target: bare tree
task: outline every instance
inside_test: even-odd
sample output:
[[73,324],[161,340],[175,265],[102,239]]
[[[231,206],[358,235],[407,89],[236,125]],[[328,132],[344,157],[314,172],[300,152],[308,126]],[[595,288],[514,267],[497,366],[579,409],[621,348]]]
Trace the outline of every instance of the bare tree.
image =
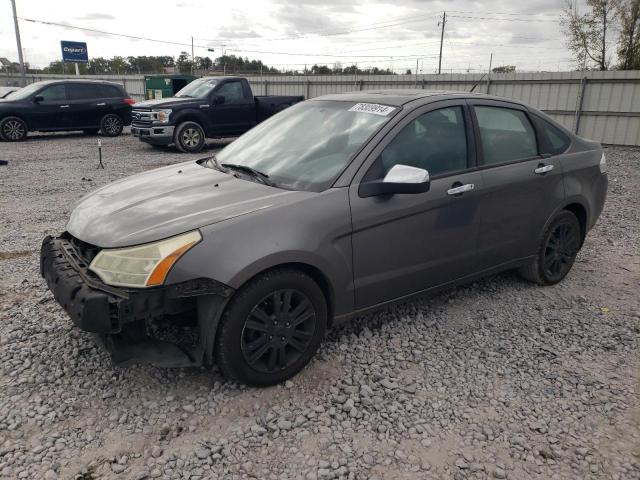
[[620,23],[620,38],[618,48],[619,68],[622,70],[636,70],[640,69],[640,0],[620,0],[618,7],[618,15]]
[[583,14],[578,12],[578,0],[567,0],[561,19],[561,24],[567,39],[567,46],[574,56],[578,64],[585,70],[590,63],[600,70],[607,70],[610,64],[609,49],[612,42],[611,33],[616,23],[617,7],[619,0],[586,0],[587,12]]

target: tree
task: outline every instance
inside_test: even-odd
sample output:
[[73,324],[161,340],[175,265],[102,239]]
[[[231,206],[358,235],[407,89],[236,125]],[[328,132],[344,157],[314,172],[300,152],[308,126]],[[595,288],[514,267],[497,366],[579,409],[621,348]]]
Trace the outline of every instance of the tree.
[[618,0],[586,0],[588,11],[582,15],[578,11],[578,0],[568,0],[561,18],[561,25],[567,40],[567,45],[581,68],[587,68],[589,62],[600,70],[607,70],[610,63],[608,52],[611,40],[608,36],[616,25],[616,8]]
[[620,36],[618,48],[619,68],[622,70],[636,70],[640,69],[640,0],[620,0],[617,11],[620,24]]
[[505,65],[501,66],[498,66],[492,69],[493,74],[494,73],[514,73],[516,70],[516,66],[512,65]]
[[405,74],[406,75],[410,75],[412,74],[412,70],[410,69],[406,69]]

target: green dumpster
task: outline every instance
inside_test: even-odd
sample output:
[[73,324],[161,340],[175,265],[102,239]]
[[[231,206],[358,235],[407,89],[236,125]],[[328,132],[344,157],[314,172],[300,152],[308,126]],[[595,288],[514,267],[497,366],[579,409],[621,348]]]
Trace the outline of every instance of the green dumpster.
[[189,83],[197,78],[197,77],[191,75],[175,74],[170,75],[149,75],[145,76],[145,99],[157,99],[169,97],[173,97],[176,93]]

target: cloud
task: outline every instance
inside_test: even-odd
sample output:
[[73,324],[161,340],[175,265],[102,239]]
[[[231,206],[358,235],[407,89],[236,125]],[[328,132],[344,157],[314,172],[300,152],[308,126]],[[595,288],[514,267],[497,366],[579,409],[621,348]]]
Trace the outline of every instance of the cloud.
[[81,20],[114,20],[117,18],[112,15],[104,13],[95,12],[91,12],[86,14],[82,16],[75,17],[76,19]]

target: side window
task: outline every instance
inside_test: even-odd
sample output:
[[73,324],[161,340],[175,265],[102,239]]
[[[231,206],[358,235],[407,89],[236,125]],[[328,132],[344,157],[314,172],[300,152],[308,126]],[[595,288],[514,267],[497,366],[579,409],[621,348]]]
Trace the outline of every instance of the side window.
[[525,113],[519,110],[500,107],[475,106],[474,108],[479,127],[483,154],[482,164],[490,165],[534,157],[538,155],[535,132]]
[[63,101],[67,100],[66,95],[66,89],[64,84],[56,84],[58,85],[53,85],[45,89],[38,94],[44,98],[44,101]]
[[97,86],[89,84],[77,84],[73,83],[68,86],[68,90],[70,99],[75,100],[90,99],[99,98],[100,96]]
[[99,98],[116,98],[123,97],[118,88],[114,86],[110,85],[98,85],[97,87],[99,91]]
[[456,106],[441,109],[429,112],[420,116],[404,127],[398,134],[385,148],[365,176],[363,182],[382,179],[392,167],[399,164],[411,166],[427,170],[432,177],[434,176],[463,170],[467,168],[467,145],[464,116],[462,107]]
[[541,153],[547,153],[553,155],[560,154],[567,150],[571,142],[566,134],[556,127],[544,119],[534,115],[534,122],[539,131],[541,131],[546,140],[541,146]]
[[221,86],[217,93],[225,98],[225,103],[237,103],[243,101],[243,92],[241,83],[238,81],[233,81],[225,84]]

